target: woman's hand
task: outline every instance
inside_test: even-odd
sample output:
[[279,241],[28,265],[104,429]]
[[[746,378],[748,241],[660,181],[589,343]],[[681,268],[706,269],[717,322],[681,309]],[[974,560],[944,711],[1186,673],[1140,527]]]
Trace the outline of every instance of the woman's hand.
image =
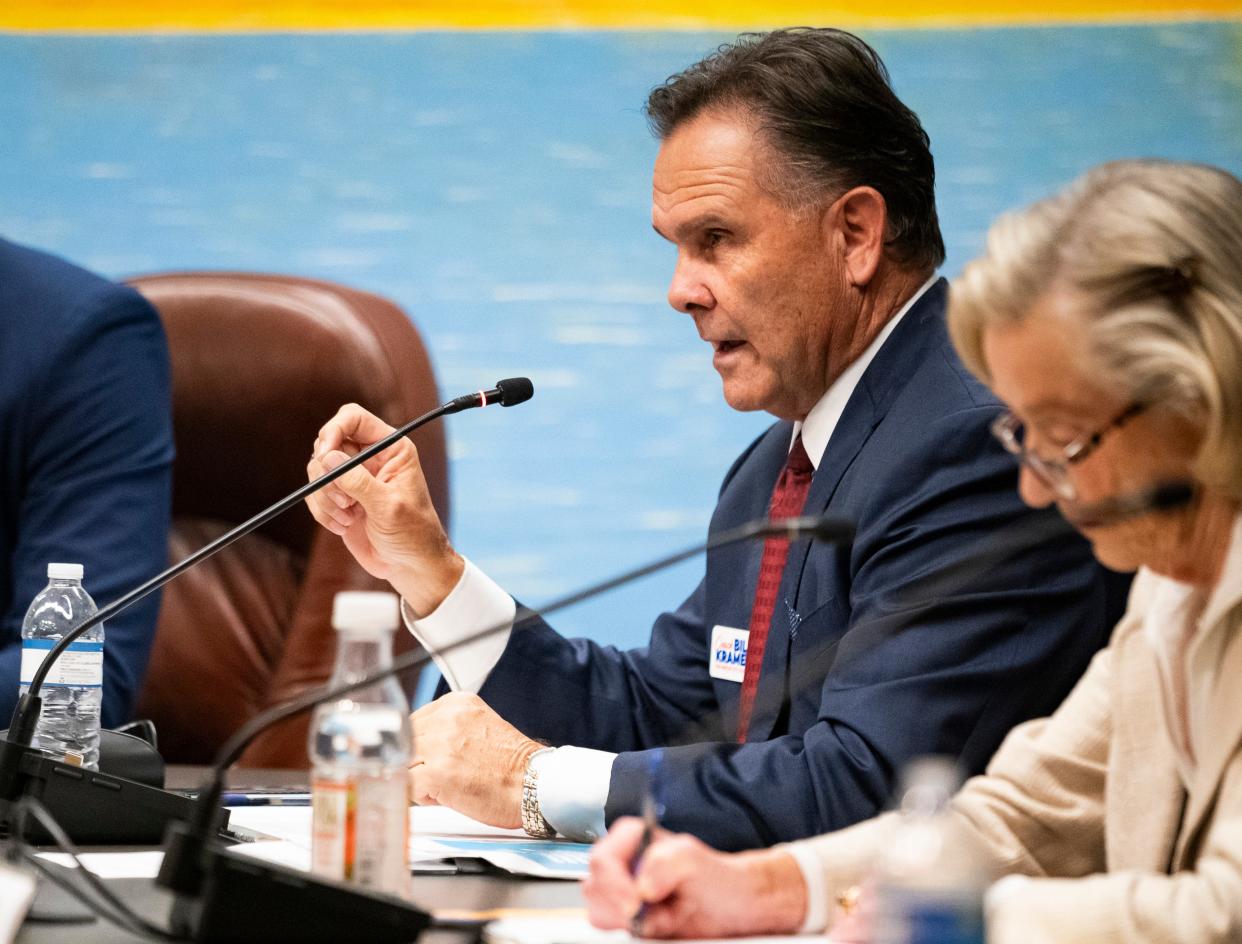
[[806,891],[800,870],[791,856],[778,850],[731,854],[719,853],[691,836],[658,832],[634,868],[643,839],[643,822],[635,817],[619,819],[592,851],[590,875],[583,886],[591,922],[602,928],[628,928],[645,937],[719,937],[794,932],[801,926],[806,906]]

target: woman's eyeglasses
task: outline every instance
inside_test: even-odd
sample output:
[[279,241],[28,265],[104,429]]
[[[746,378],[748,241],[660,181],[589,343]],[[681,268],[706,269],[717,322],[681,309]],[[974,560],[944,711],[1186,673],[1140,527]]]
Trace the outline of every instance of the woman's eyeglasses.
[[1095,451],[1106,434],[1122,425],[1145,409],[1145,404],[1133,402],[1108,423],[1095,431],[1076,438],[1061,449],[1060,455],[1054,458],[1045,458],[1025,446],[1025,425],[1010,412],[1004,413],[993,422],[990,430],[1006,450],[1029,468],[1062,500],[1073,501],[1077,498],[1077,492],[1070,478],[1070,467],[1083,461]]

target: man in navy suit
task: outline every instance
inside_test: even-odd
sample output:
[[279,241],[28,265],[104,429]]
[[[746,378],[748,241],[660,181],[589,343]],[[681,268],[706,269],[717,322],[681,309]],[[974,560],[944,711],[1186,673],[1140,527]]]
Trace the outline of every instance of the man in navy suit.
[[[83,563],[86,589],[101,607],[158,573],[166,566],[173,454],[170,369],[165,335],[157,313],[136,291],[117,285],[54,256],[0,239],[0,560],[0,727],[5,727],[18,697],[22,621],[32,599],[46,585],[49,562]],[[105,623],[102,723],[109,727],[129,720],[141,686],[155,632],[160,595],[154,594]]]
[[[639,810],[654,769],[664,825],[736,850],[815,834],[866,819],[886,804],[902,766],[918,754],[951,754],[978,772],[1013,724],[1052,710],[1077,679],[1119,612],[1122,593],[1094,563],[1089,548],[1047,513],[1026,510],[1016,495],[1014,464],[989,433],[1001,406],[959,363],[944,332],[945,283],[933,274],[943,260],[928,140],[915,115],[894,96],[877,55],[858,38],[834,30],[791,30],[742,38],[653,91],[647,111],[662,144],[654,169],[653,226],[678,252],[668,298],[709,344],[731,408],[769,411],[779,421],[745,451],[726,474],[709,531],[714,534],[781,508],[842,515],[858,524],[853,547],[774,542],[726,546],[708,554],[704,579],[679,609],[658,618],[648,647],[627,652],[561,636],[537,618],[490,638],[439,653],[484,626],[514,620],[515,602],[452,549],[431,508],[411,444],[403,442],[372,466],[346,475],[310,503],[317,520],[341,535],[360,562],[401,592],[412,631],[433,651],[453,691],[416,713],[411,781],[417,801],[441,803],[494,824],[593,839],[612,818]],[[308,471],[316,476],[389,431],[385,423],[348,406],[322,429]]]

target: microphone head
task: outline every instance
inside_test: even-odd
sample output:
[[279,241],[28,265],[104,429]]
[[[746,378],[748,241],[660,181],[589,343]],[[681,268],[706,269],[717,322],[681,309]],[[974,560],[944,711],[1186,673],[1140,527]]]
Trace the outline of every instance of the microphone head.
[[1070,524],[1079,529],[1107,526],[1122,523],[1147,514],[1174,511],[1191,503],[1194,499],[1196,490],[1193,481],[1168,481],[1138,493],[1110,498],[1091,503],[1070,505],[1061,509],[1063,515]]
[[522,403],[530,399],[533,395],[533,383],[526,377],[516,377],[500,380],[495,385],[500,394],[499,401],[500,405],[508,407]]
[[838,544],[851,544],[855,531],[854,523],[847,519],[830,515],[792,517],[761,522],[763,526],[757,533],[764,535],[783,535],[791,541],[808,537],[815,541]]
[[1194,497],[1195,491],[1194,485],[1190,482],[1184,481],[1174,481],[1161,484],[1154,489],[1151,494],[1151,503],[1153,510],[1171,510],[1190,504]]
[[820,515],[792,519],[801,534],[812,538],[812,540],[826,543],[847,544],[852,543],[855,532],[855,524],[847,519],[830,515]]

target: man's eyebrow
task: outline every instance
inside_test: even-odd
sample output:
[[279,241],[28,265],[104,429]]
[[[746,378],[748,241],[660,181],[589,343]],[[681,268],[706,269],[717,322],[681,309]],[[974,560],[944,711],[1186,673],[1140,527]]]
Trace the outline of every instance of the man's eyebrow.
[[671,235],[664,232],[653,222],[651,227],[660,237],[670,242],[676,242],[678,237],[715,228],[727,228],[725,221],[717,213],[706,213],[686,220],[674,227]]

